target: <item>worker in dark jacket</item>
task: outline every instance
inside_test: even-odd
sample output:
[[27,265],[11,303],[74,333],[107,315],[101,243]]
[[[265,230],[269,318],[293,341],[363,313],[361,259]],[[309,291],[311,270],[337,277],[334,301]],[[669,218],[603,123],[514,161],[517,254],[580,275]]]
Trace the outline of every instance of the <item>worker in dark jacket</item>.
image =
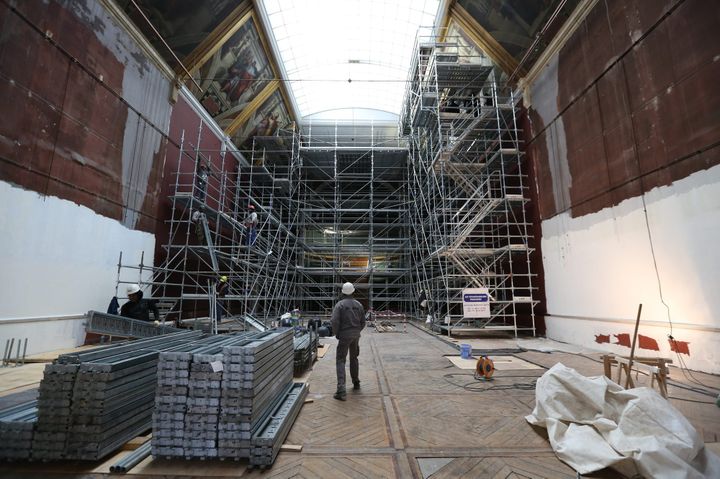
[[336,356],[337,388],[334,398],[342,401],[346,401],[346,375],[345,368],[346,358],[349,351],[350,357],[350,373],[354,390],[360,390],[358,355],[359,357],[359,343],[362,330],[365,326],[365,312],[362,304],[352,297],[355,289],[352,283],[346,282],[342,287],[343,298],[335,305],[332,315],[332,329],[338,340]]
[[152,311],[154,315],[155,321],[159,321],[159,312],[155,300],[149,299],[143,299],[143,294],[138,284],[132,284],[127,287],[128,300],[122,307],[120,312],[121,316],[147,321],[151,321],[149,313]]

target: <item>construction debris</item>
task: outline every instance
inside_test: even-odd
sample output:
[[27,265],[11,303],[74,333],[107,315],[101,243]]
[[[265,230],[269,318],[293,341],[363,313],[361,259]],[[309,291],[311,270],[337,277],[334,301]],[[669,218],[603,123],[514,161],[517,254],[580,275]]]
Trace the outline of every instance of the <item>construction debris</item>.
[[374,323],[376,330],[381,333],[386,332],[407,332],[407,326],[405,322],[402,323],[402,328],[400,328],[400,323],[387,321],[377,321],[377,319]]

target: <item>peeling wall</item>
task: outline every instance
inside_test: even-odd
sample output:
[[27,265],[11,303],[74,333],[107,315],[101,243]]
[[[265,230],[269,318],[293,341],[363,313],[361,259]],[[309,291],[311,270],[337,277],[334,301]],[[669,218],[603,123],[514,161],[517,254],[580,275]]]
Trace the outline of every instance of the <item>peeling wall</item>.
[[[632,322],[638,302],[644,305],[643,319],[657,322],[653,335],[662,356],[675,357],[665,336],[669,333],[668,313],[660,301],[655,262],[672,321],[682,325],[673,329],[674,338],[683,342],[692,337],[687,364],[702,370],[720,372],[720,364],[716,355],[720,318],[714,313],[720,306],[714,293],[719,283],[720,259],[716,244],[720,234],[720,95],[716,92],[720,69],[720,3],[699,0],[633,1],[601,0],[531,86],[532,104],[528,110],[527,148],[537,186],[539,212],[542,223],[542,247],[547,303],[548,336],[566,341],[615,349],[607,342],[596,343],[596,336],[632,333]],[[630,320],[629,331],[621,331],[615,321]],[[655,256],[650,248],[648,228],[655,248]]]
[[153,232],[158,225],[157,210],[162,161],[172,108],[170,100],[170,81],[144,56],[140,47],[109,14],[98,0],[29,0],[0,5],[0,98],[9,110],[18,113],[0,118],[0,179],[46,195],[67,199],[87,207],[104,216],[122,221],[126,226]]
[[[85,338],[81,315],[91,309],[105,310],[115,291],[118,255],[122,250],[124,263],[138,264],[144,251],[144,265],[159,264],[169,211],[167,199],[179,158],[177,146],[186,127],[186,148],[195,146],[201,116],[196,105],[190,105],[181,98],[177,105],[170,100],[172,84],[159,67],[150,60],[140,45],[104,7],[101,0],[25,0],[0,3],[0,99],[7,113],[0,116],[0,233],[2,241],[0,280],[3,301],[0,307],[0,342],[8,337],[30,337],[29,352],[74,346]],[[200,144],[219,149],[218,132],[205,127]]]

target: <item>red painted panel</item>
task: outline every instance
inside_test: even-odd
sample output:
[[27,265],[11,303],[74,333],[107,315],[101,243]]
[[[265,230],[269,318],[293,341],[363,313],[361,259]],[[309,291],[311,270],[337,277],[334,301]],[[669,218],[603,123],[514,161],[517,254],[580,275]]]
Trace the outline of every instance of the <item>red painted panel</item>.
[[103,13],[101,2],[84,4],[76,2],[64,2],[60,3],[55,0],[24,0],[15,4],[17,9],[36,26],[42,32],[48,32],[52,35],[52,39],[81,64],[87,67],[97,76],[102,75],[103,81],[116,91],[121,92],[123,79],[122,68],[118,71],[114,55],[97,39],[106,33],[106,27],[104,20],[110,17]]
[[[572,177],[570,196],[572,216],[579,216],[595,212],[658,186],[665,185],[698,171],[718,164],[720,154],[712,149],[720,140],[720,97],[717,93],[717,80],[720,76],[720,62],[714,61],[720,50],[720,35],[711,34],[718,28],[720,3],[697,0],[648,2],[640,0],[611,0],[599,3],[560,52],[558,71],[558,100],[565,134],[569,167]],[[547,134],[530,138],[526,152],[533,159],[538,180],[541,217],[545,220],[568,206],[552,204],[552,198],[567,197],[567,191],[553,191],[551,186],[566,188],[556,179],[552,184],[549,172],[556,171],[560,160],[555,148],[536,148],[534,144],[540,141],[553,145],[561,136],[552,134],[561,124],[556,121],[546,127]],[[542,91],[543,82],[553,84],[552,72],[538,78],[535,90]],[[624,57],[600,77],[601,66],[608,66],[616,55],[624,53]],[[602,133],[602,145],[593,141],[599,129]],[[640,39],[639,43],[629,50],[630,42]],[[670,15],[664,16],[669,9],[680,4]],[[611,55],[606,48],[609,43],[614,47]],[[538,116],[531,110],[531,119]]]
[[597,93],[603,128],[611,128],[620,122],[629,120],[630,110],[626,87],[625,76],[621,62],[618,62],[603,75],[597,82]]
[[641,349],[645,349],[650,350],[659,351],[659,347],[657,341],[653,338],[638,334],[638,347]]
[[631,347],[631,343],[630,336],[628,333],[623,333],[619,334],[614,335],[617,340],[616,344],[630,348]]
[[599,344],[608,343],[610,343],[610,335],[595,335],[595,342]]
[[672,339],[668,339],[670,345],[671,351],[682,354],[690,355],[689,342],[683,341],[679,341]]
[[572,182],[570,190],[572,205],[577,205],[582,202],[593,201],[601,194],[609,189],[609,174],[605,157],[603,140],[600,136],[587,142],[574,152],[568,152],[568,160]]
[[[667,19],[668,35],[672,40],[668,46],[671,54],[673,71],[676,80],[680,80],[687,76],[692,74],[705,65],[712,62],[714,56],[720,53],[720,35],[718,31],[720,19],[720,2],[715,1],[709,2],[705,0],[687,0]],[[694,34],[688,35],[691,30]]]
[[633,48],[623,60],[628,84],[631,90],[629,96],[631,108],[635,110],[641,107],[668,87],[674,81],[672,69],[668,64],[667,50],[670,40],[667,33],[667,26],[663,23],[654,30],[639,44]]
[[556,212],[556,207],[554,197],[552,193],[553,189],[552,177],[552,173],[548,163],[547,142],[548,136],[551,130],[546,130],[537,137],[527,148],[527,157],[531,159],[532,169],[539,193],[538,206],[541,219],[552,217]]

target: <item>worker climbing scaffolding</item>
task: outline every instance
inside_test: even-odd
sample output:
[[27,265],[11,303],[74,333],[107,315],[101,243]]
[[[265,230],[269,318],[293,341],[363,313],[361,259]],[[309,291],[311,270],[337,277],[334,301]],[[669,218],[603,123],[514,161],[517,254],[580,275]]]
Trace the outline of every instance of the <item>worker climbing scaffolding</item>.
[[257,235],[258,214],[255,211],[255,207],[251,204],[248,208],[248,214],[244,221],[244,225],[246,229],[247,246],[251,247],[254,245]]

